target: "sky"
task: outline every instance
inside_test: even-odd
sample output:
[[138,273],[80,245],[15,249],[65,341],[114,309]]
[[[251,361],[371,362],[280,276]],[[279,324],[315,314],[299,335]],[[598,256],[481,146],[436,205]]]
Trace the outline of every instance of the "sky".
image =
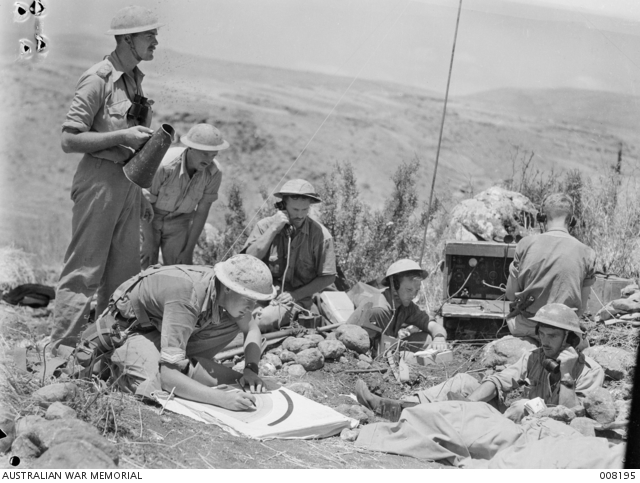
[[[159,32],[160,47],[224,60],[408,84],[442,94],[445,88],[455,28],[458,0],[183,0],[177,1],[137,0],[137,4],[152,8],[166,24]],[[451,86],[452,96],[502,88],[576,88],[602,90],[640,96],[640,1],[631,0],[463,0]],[[107,30],[113,14],[133,0],[69,0],[59,1],[47,0],[48,16],[43,20],[44,30],[51,40],[52,56],[57,37],[69,32],[101,35]],[[0,6],[4,11],[1,28],[14,34],[21,26],[12,23],[13,2],[3,2]],[[3,52],[16,50],[16,35],[4,37]],[[106,35],[94,41],[104,42],[107,50],[113,42]],[[161,72],[162,66],[153,65],[154,72]]]

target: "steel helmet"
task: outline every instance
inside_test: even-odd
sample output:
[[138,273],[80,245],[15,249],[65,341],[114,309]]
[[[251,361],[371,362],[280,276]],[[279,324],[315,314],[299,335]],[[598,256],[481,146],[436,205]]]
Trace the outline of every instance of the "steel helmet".
[[312,203],[319,203],[322,201],[315,191],[314,187],[308,181],[301,179],[295,179],[286,182],[278,192],[274,193],[274,196],[281,199],[284,195],[299,196],[303,196],[309,198]]
[[273,299],[276,294],[276,289],[273,285],[273,281],[271,273],[267,265],[257,258],[246,254],[240,254],[234,256],[223,262],[219,263],[214,266],[214,272],[217,279],[228,288],[237,293],[259,301],[267,301]]
[[408,259],[401,259],[391,264],[387,270],[383,283],[384,285],[388,285],[390,277],[404,272],[413,271],[420,271],[420,277],[423,279],[427,278],[428,274],[426,270],[421,269],[418,263],[412,260]]
[[205,123],[193,125],[186,135],[181,136],[180,141],[187,146],[200,151],[220,151],[229,148],[229,143],[223,139],[221,132],[213,126]]
[[147,8],[139,6],[129,6],[118,11],[112,20],[110,25],[110,29],[105,33],[108,35],[120,35],[138,33],[156,29],[164,25],[158,21],[157,15]]
[[580,325],[579,318],[574,310],[563,304],[559,303],[552,303],[544,306],[538,310],[534,317],[530,319],[536,322],[550,326],[574,332],[578,334],[582,334],[584,333]]

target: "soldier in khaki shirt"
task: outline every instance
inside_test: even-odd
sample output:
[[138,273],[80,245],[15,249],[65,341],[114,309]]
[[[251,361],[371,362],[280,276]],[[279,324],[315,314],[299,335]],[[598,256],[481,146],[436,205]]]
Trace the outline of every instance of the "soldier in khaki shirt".
[[220,167],[215,158],[219,151],[227,149],[230,145],[223,138],[219,130],[208,124],[197,124],[190,129],[187,135],[181,137],[181,141],[188,148],[170,148],[154,177],[151,188],[142,192],[153,207],[154,215],[152,222],[142,223],[143,242],[141,252],[141,263],[143,269],[158,262],[159,250],[162,249],[163,265],[186,264],[191,265],[195,246],[205,224],[212,203],[217,200],[222,177]]

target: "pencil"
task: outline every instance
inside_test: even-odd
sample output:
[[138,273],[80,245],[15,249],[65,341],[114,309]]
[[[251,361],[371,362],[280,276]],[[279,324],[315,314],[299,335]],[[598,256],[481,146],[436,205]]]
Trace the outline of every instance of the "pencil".
[[162,415],[164,411],[166,406],[171,398],[173,397],[175,389],[175,386],[174,386],[167,399],[164,403],[160,412],[159,415]]
[[[240,379],[236,379],[236,383],[238,383],[243,392],[247,392],[245,388],[244,389],[244,385],[240,383]],[[254,408],[258,408],[257,407],[254,401],[250,399],[250,401]]]

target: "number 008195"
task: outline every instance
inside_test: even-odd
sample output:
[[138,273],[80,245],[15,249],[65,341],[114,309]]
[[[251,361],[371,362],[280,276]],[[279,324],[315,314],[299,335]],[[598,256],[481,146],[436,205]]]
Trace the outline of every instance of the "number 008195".
[[635,471],[614,471],[612,472],[600,472],[600,479],[616,480],[617,479],[626,480],[635,479]]

